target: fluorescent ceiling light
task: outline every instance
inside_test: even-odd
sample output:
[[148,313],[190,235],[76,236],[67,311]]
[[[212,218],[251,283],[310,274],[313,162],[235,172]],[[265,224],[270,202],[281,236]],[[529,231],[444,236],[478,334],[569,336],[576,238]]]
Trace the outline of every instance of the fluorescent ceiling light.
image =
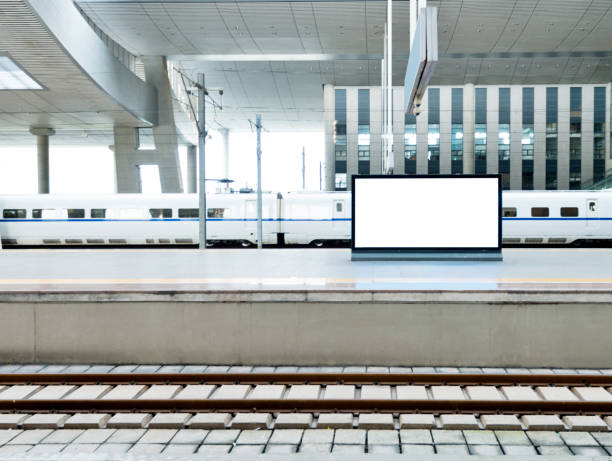
[[44,88],[27,74],[8,56],[0,56],[0,90],[40,90]]

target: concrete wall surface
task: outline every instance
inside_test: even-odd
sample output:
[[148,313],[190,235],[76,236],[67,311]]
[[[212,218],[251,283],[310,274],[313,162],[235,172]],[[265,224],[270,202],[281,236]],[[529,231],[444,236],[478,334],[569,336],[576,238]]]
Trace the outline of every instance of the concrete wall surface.
[[0,302],[0,362],[89,363],[176,363],[291,365],[426,365],[612,368],[612,334],[612,306],[609,296],[586,295],[558,296],[548,302],[542,297],[529,302],[518,296],[477,301],[468,297],[430,294],[413,295],[411,302],[365,300],[352,302],[340,292],[335,303],[331,295],[322,295],[321,300],[273,302],[264,298],[259,302],[237,295],[234,300],[218,298],[203,302],[175,299],[172,293],[147,302],[137,297],[102,301],[84,294],[60,301],[60,297],[36,300],[36,296],[3,295]]

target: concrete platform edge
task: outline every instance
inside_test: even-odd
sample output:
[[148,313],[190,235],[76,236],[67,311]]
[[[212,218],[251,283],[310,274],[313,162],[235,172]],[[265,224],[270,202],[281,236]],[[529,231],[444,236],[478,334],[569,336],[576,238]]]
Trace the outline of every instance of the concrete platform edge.
[[185,363],[279,365],[290,363],[296,365],[367,365],[494,366],[612,368],[612,337],[609,333],[612,317],[609,296],[607,302],[595,295],[597,302],[589,302],[590,294],[575,302],[529,302],[529,296],[501,303],[458,299],[441,301],[424,293],[420,302],[393,301],[392,297],[387,301],[361,299],[350,302],[298,301],[180,301],[165,298],[146,302],[109,300],[102,303],[88,297],[83,301],[67,298],[50,302],[1,302],[0,308],[0,362],[79,363]]

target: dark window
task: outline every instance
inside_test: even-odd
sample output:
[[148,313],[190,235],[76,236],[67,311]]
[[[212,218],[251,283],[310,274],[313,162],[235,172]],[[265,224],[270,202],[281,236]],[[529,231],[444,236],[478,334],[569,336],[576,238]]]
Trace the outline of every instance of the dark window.
[[150,210],[149,208],[150,217],[153,218],[171,218],[172,216],[172,209],[170,209],[164,208],[166,209],[151,208]]
[[549,208],[547,207],[532,207],[531,210],[531,216],[534,217],[548,217],[549,215]]
[[440,88],[428,88],[428,124],[440,124]]
[[106,209],[91,209],[90,214],[91,218],[98,219],[104,219],[106,216]]
[[451,114],[452,124],[463,124],[463,88],[452,88],[451,93]]
[[475,88],[475,124],[487,124],[487,88]]
[[199,209],[197,208],[189,208],[187,209],[179,209],[178,212],[178,217],[181,218],[198,218],[199,216]]
[[517,215],[517,209],[513,207],[508,207],[510,208],[502,208],[502,216],[505,217],[516,217]]
[[85,210],[83,209],[67,209],[67,217],[70,219],[77,219],[84,218],[85,216]]
[[358,89],[358,126],[370,126],[370,93],[369,89]]
[[510,124],[510,88],[499,88],[499,96],[498,119],[498,124]]
[[4,209],[3,212],[3,218],[6,219],[25,219],[26,217],[26,210],[24,209]]
[[336,212],[342,212],[342,204],[343,203],[340,202],[336,203]]
[[346,89],[335,89],[335,135],[346,135],[346,113],[347,109],[346,104]]
[[576,207],[562,207],[560,213],[562,217],[575,217],[579,216],[579,209]]
[[33,209],[32,212],[32,218],[36,219],[40,219],[42,216],[42,209]]
[[558,119],[558,87],[547,87],[546,90],[546,119],[547,127],[554,125],[554,131],[556,134],[557,130],[556,127]]

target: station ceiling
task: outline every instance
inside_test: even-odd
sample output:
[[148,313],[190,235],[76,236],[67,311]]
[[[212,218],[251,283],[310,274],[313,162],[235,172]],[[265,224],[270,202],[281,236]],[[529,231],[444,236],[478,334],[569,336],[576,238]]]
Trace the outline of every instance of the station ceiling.
[[[386,5],[382,0],[344,1],[234,1],[76,0],[84,13],[112,38],[135,55],[162,54],[177,62],[191,76],[204,71],[208,85],[225,88],[226,112],[217,115],[218,122],[232,126],[259,111],[272,122],[296,129],[320,129],[322,117],[322,84],[375,86],[380,84]],[[440,0],[427,3],[439,8],[439,60],[431,85],[474,84],[520,84],[607,83],[612,79],[612,2],[604,0]],[[409,51],[409,1],[394,0],[393,7],[394,84],[401,85]]]
[[[255,1],[249,0],[74,0],[85,15],[105,33],[135,56],[166,55],[192,77],[205,72],[207,86],[224,88],[223,111],[213,115],[216,125],[236,129],[248,129],[248,119],[260,112],[271,130],[320,130],[322,125],[322,84],[373,86],[380,84],[386,4],[384,0]],[[506,84],[606,83],[612,80],[612,2],[608,0],[440,0],[427,3],[439,8],[439,44],[440,60],[432,80],[432,85],[475,84]],[[0,142],[12,133],[32,124],[44,124],[49,113],[55,113],[67,132],[80,133],[83,141],[101,139],[124,114],[95,88],[91,89],[81,80],[76,64],[49,44],[53,41],[44,29],[30,28],[28,16],[15,10],[24,0],[1,2],[0,53],[9,47],[25,49],[29,72],[39,79],[41,75],[56,79],[55,85],[64,90],[48,95],[29,91],[0,93],[0,108],[11,108],[0,113]],[[395,0],[393,4],[394,84],[401,85],[409,51],[409,0]],[[51,75],[62,72],[63,76],[58,78]]]

